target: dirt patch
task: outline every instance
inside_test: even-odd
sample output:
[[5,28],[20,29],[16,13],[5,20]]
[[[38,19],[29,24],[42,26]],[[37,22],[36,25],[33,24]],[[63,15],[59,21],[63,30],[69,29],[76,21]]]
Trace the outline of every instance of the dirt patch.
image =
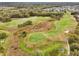
[[9,40],[10,38],[9,45],[6,55],[11,56],[19,56],[23,55],[21,56],[25,55],[25,53],[19,49],[19,41],[17,36],[11,35],[13,36],[10,36]]
[[47,21],[43,21],[45,22],[42,22],[36,25],[31,29],[35,32],[39,31],[39,32],[48,30],[52,27],[52,23]]

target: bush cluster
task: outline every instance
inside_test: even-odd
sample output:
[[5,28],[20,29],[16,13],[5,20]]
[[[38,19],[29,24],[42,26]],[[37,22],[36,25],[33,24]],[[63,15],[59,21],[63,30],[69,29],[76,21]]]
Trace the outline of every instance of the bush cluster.
[[56,13],[52,11],[53,12],[49,12],[37,9],[35,10],[36,9],[27,8],[29,9],[25,8],[16,8],[12,9],[4,9],[0,10],[0,21],[2,22],[6,22],[11,21],[11,18],[23,18],[35,16],[41,16],[45,17],[43,16],[55,18],[58,20],[63,16],[64,12],[59,12],[61,13],[57,12]]
[[71,53],[71,55],[73,55],[77,56],[78,55],[79,57],[79,24],[78,24],[73,34],[72,32],[69,36],[69,40],[68,38],[69,41]]

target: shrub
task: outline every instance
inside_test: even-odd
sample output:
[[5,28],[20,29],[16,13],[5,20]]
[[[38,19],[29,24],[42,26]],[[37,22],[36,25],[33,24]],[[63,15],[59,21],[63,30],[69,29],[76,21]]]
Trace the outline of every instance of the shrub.
[[20,33],[19,32],[19,37],[23,37],[22,38],[26,37],[27,33],[24,31]]
[[30,21],[27,21],[22,24],[18,25],[18,27],[24,27],[28,25],[32,25],[32,21],[28,20]]
[[78,36],[79,34],[79,22],[75,30],[75,32]]
[[11,21],[10,17],[6,17],[0,16],[0,21],[3,22],[7,22]]
[[7,36],[6,33],[0,33],[0,40],[5,39],[6,39]]
[[4,48],[0,45],[0,53],[3,53],[4,52]]
[[73,34],[72,32],[70,36],[69,34],[69,41],[71,53],[71,55],[77,55],[75,56],[79,55],[79,24],[78,24]]
[[19,13],[13,13],[11,16],[11,18],[22,18],[22,15]]
[[0,21],[3,21],[4,20],[3,16],[0,16]]
[[79,42],[79,40],[78,35],[74,34],[70,34],[69,36],[69,40],[68,38],[70,44],[73,43]]
[[72,12],[71,15],[78,15],[79,13],[79,12]]
[[3,23],[4,22],[10,22],[11,20],[11,18],[9,17],[4,17]]

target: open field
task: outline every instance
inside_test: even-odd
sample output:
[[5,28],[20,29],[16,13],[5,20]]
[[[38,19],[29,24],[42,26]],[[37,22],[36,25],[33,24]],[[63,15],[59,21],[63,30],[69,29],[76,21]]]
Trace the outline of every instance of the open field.
[[[19,42],[19,44],[20,48],[28,53],[33,54],[31,55],[36,55],[37,53],[34,54],[35,50],[37,51],[39,49],[38,55],[42,55],[40,54],[45,55],[46,54],[47,55],[51,55],[48,53],[56,49],[59,49],[61,45],[62,44],[62,47],[62,48],[67,49],[63,46],[66,45],[66,44],[61,43],[60,45],[60,43],[56,43],[56,45],[56,47],[55,47],[51,44],[54,44],[55,45],[53,42],[57,40],[55,37],[54,39],[55,36],[58,37],[56,36],[60,34],[61,37],[61,34],[59,33],[64,33],[66,29],[67,30],[70,30],[70,26],[71,27],[76,25],[76,23],[72,16],[68,13],[66,14],[62,17],[60,21],[55,21],[51,22],[54,23],[55,27],[54,28],[52,24],[52,27],[52,28],[46,32],[47,31],[38,32],[40,31],[36,32],[35,32],[28,34],[27,35],[25,39],[23,38],[18,38],[18,37],[17,35],[17,39],[15,39],[20,41],[21,40],[21,42]],[[13,28],[17,28],[18,24],[21,24],[25,22],[26,21],[30,20],[34,23],[32,24],[35,25],[41,22],[46,21],[52,18],[48,17],[32,17],[30,18],[26,18],[10,21],[12,22],[2,23],[0,24],[1,26],[5,26],[5,28],[6,30],[11,27],[11,28],[15,27]],[[36,48],[34,51],[34,46],[33,48],[32,44],[35,45],[35,49]],[[61,40],[59,37],[58,41],[62,42],[61,41]],[[46,43],[48,46],[47,47],[46,49],[45,47]],[[62,41],[65,42],[63,38],[62,37]],[[45,42],[47,41],[49,40],[49,42],[47,43]],[[39,53],[40,51],[44,51],[43,52]],[[59,54],[57,55],[61,55],[63,54]],[[28,47],[25,46],[29,45],[28,46]],[[37,48],[38,45],[39,48]],[[31,53],[32,50],[33,53]],[[14,30],[15,31],[18,29]],[[44,50],[39,50],[42,49]],[[52,41],[53,39],[54,41]],[[42,47],[43,45],[43,49]],[[15,35],[14,36],[15,38]]]
[[[38,5],[37,7],[37,5],[31,6],[33,5],[29,5],[29,7],[23,7],[25,8],[20,7],[16,7],[12,8],[13,7],[8,7],[4,8],[6,7],[0,9],[0,55],[5,56],[66,56],[70,55],[71,51],[71,46],[69,40],[69,38],[70,34],[74,33],[76,29],[76,27],[78,24],[78,23],[76,19],[72,14],[72,12],[66,9],[62,10],[60,8],[62,8],[61,6],[44,5],[42,6]],[[59,8],[55,10],[51,9],[53,8]],[[71,36],[72,40],[70,41],[74,40],[75,41]],[[76,37],[78,36],[74,36],[72,37]],[[75,38],[76,40],[78,39],[76,38]],[[53,7],[51,8],[49,7]]]
[[[62,48],[67,49],[63,46],[66,45],[67,43],[64,44],[63,43],[60,44],[59,42],[58,43],[56,43],[56,47],[53,46],[52,44],[54,44],[55,45],[53,42],[57,40],[56,38],[54,38],[56,36],[57,37],[57,35],[59,35],[60,34],[60,37],[62,34],[59,33],[64,33],[65,32],[65,30],[70,30],[70,27],[72,27],[72,26],[76,26],[76,23],[75,20],[73,18],[69,13],[66,14],[62,17],[60,21],[53,21],[53,22],[51,21],[52,23],[54,23],[55,27],[53,27],[53,24],[51,29],[46,32],[46,31],[42,31],[42,32],[40,32],[38,31],[38,32],[34,32],[29,34],[28,33],[25,39],[24,38],[18,38],[18,36],[17,36],[17,39],[15,39],[21,41],[21,42],[19,42],[19,46],[20,46],[20,48],[28,53],[32,54],[32,55],[36,55],[37,53],[34,54],[35,50],[37,51],[39,49],[38,55],[41,55],[41,53],[42,53],[42,55],[45,55],[46,54],[46,55],[50,55],[49,52],[53,51],[53,50],[58,49],[60,48],[61,44],[62,44]],[[37,24],[44,21],[50,20],[51,18],[50,17],[31,17],[31,18],[23,18],[23,19],[18,19],[16,20],[16,19],[10,22],[7,22],[7,23],[2,23],[0,25],[5,27],[5,30],[6,30],[11,27],[11,28],[17,28],[18,24],[21,24],[29,20],[31,20],[33,22],[33,25],[39,24]],[[61,39],[63,42],[65,42],[63,38],[62,39],[58,38],[58,41],[60,41],[61,42]],[[45,45],[48,45],[47,48],[45,48]],[[39,53],[40,51],[43,51],[43,52]],[[32,46],[35,45],[35,48]],[[17,31],[17,29],[13,31]],[[49,40],[49,42],[48,43],[46,43]],[[58,54],[58,55],[62,55],[62,54]],[[40,50],[40,49],[43,49],[43,50]],[[15,38],[16,36],[14,35]],[[38,46],[39,48],[36,47]],[[28,47],[25,47],[28,46]],[[33,52],[33,53],[30,52]],[[3,31],[5,31],[3,30]],[[24,42],[24,41],[26,41]],[[40,43],[42,43],[40,44]],[[32,45],[32,44],[34,44]],[[43,46],[43,48],[42,47]],[[59,46],[57,47],[57,46]],[[45,50],[43,51],[43,50]],[[46,51],[44,52],[44,51]],[[46,52],[48,52],[46,53]],[[53,54],[53,55],[55,55]],[[52,18],[53,19],[53,18]],[[24,29],[25,30],[25,29]],[[9,32],[10,33],[10,32]],[[53,38],[54,38],[54,39]],[[10,40],[10,39],[9,39]],[[24,41],[23,40],[24,40]],[[52,41],[53,40],[53,41]],[[45,42],[45,43],[44,43]],[[48,44],[49,43],[49,44]],[[57,45],[58,44],[58,45]],[[52,46],[52,47],[51,46]],[[51,48],[50,47],[51,47]],[[59,48],[58,47],[59,47]],[[35,48],[36,48],[36,49]],[[35,50],[34,50],[35,49]],[[47,49],[47,50],[46,50]],[[67,52],[66,52],[67,53]],[[48,53],[48,54],[47,54]]]

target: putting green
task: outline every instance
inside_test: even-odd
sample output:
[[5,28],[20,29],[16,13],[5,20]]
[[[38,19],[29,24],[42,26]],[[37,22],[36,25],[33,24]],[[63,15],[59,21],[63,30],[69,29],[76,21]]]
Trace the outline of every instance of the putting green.
[[29,38],[28,38],[30,42],[39,42],[47,38],[42,34],[44,33],[38,32],[34,33],[32,33]]

